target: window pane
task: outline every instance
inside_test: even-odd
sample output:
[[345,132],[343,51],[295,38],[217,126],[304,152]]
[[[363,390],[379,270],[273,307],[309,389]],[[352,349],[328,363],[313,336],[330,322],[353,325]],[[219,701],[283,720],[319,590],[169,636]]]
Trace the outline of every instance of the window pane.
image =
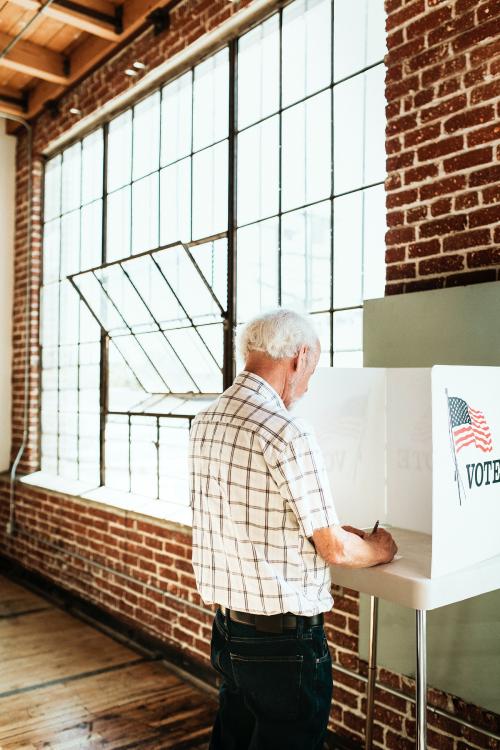
[[188,504],[189,500],[188,489],[188,450],[189,424],[188,420],[169,418],[160,419],[159,462],[159,497],[168,501]]
[[130,460],[131,476],[131,492],[145,496],[158,497],[157,475],[158,470],[157,433],[156,418],[132,417],[131,422]]
[[357,351],[345,352],[339,351],[334,354],[334,367],[345,367],[350,368],[363,366],[363,351]]
[[59,314],[60,344],[75,344],[78,342],[79,300],[78,294],[69,281],[63,281],[60,285],[60,310]]
[[241,129],[275,112],[279,105],[279,14],[275,15],[239,39],[238,46],[238,90],[241,94],[238,98],[238,128]]
[[363,311],[359,307],[358,309],[348,310],[334,313],[333,330],[333,338],[334,352],[338,351],[353,350],[362,350],[362,319]]
[[59,155],[48,161],[45,167],[44,196],[44,219],[46,222],[54,218],[60,214],[61,210],[61,156]]
[[369,65],[382,60],[386,52],[385,33],[385,17],[383,0],[334,0],[334,80],[338,80],[354,73]]
[[43,248],[43,283],[46,284],[59,279],[60,242],[60,218],[49,222],[44,225]]
[[203,238],[218,233],[227,229],[227,206],[228,202],[227,193],[228,188],[227,163],[227,155],[228,145],[225,141],[213,147],[206,149],[193,157],[193,239]]
[[106,295],[129,327],[133,333],[156,328],[154,321],[145,305],[122,269],[118,264],[104,268],[96,270],[95,275],[102,285]]
[[132,252],[135,253],[150,249],[158,246],[159,217],[158,212],[159,197],[158,192],[158,172],[132,184]]
[[106,485],[112,488],[125,491],[130,491],[129,468],[129,426],[127,417],[119,415],[109,415],[106,422],[105,437],[105,481]]
[[[384,136],[385,128],[384,67],[380,65],[363,74],[338,85],[334,90],[334,179],[335,195],[383,180],[385,176],[385,143]],[[344,116],[349,111],[349,117]]]
[[113,340],[110,340],[108,350],[108,407],[109,411],[125,411],[133,409],[137,403],[141,402],[147,395],[130,368],[115,345]]
[[228,85],[229,79],[228,50],[225,48],[202,63],[194,69],[193,136],[193,150],[198,150],[225,138],[228,132]]
[[102,196],[103,172],[103,137],[102,130],[99,129],[82,140],[82,204],[88,203]]
[[318,335],[320,342],[321,352],[318,366],[325,367],[330,367],[331,359],[330,355],[331,347],[331,326],[330,313],[323,313],[321,314],[315,314],[311,316],[311,321]]
[[331,0],[297,0],[287,7],[283,11],[282,68],[282,97],[284,107],[327,86],[331,81]]
[[[196,323],[209,322],[220,317],[220,310],[214,301],[209,290],[182,246],[178,246],[160,252],[154,256],[164,275],[182,305],[192,320]],[[179,318],[181,322],[185,319],[185,314],[179,311]]]
[[[215,241],[197,245],[190,248],[190,252],[195,261],[224,310],[227,308],[227,262],[228,249],[226,237]],[[218,308],[207,300],[205,304],[207,304],[206,314],[212,309],[214,315],[218,314]]]
[[[215,393],[222,390],[222,376],[216,363],[205,345],[201,341],[194,328],[186,328],[167,332],[168,337],[182,361],[193,378],[201,392],[210,393]],[[219,326],[221,337],[222,335],[222,326]]]
[[130,256],[131,223],[131,194],[130,187],[128,186],[108,196],[107,201],[107,235],[106,258],[107,262]]
[[[173,325],[189,325],[189,322],[174,294],[169,287],[158,267],[148,255],[124,262],[123,267],[142,296],[146,301],[153,316],[161,328],[167,328]],[[172,269],[169,274],[171,283],[176,284],[177,280],[172,277]],[[184,292],[190,290],[188,285]],[[154,257],[159,258],[159,254]]]
[[98,200],[85,206],[81,210],[81,237],[80,270],[84,270],[99,265],[102,259],[102,200]]
[[284,306],[312,311],[330,309],[330,293],[331,271],[330,263],[331,247],[330,221],[331,205],[330,201],[285,215],[282,218],[282,302]]
[[361,304],[362,296],[362,255],[363,231],[363,196],[361,192],[357,192],[334,199],[334,287],[333,300],[335,308],[349,307]]
[[167,164],[191,153],[192,124],[192,71],[189,72],[165,86],[162,92],[161,137],[161,166]]
[[160,92],[155,93],[136,105],[134,109],[133,128],[133,180],[139,178],[159,168]]
[[363,291],[364,299],[384,297],[386,269],[385,262],[385,234],[387,229],[386,222],[385,197],[384,184],[364,191],[364,258]]
[[283,112],[282,126],[283,130],[282,153],[282,206],[283,210],[314,202],[331,195],[331,93],[327,91]]
[[161,203],[160,220],[161,224],[160,231],[160,245],[164,245],[179,241],[189,241],[191,237],[191,159],[187,158],[163,169],[160,173],[160,187]]
[[191,374],[187,363],[182,359],[182,355],[175,346],[170,345],[170,332],[165,335],[162,333],[150,333],[138,336],[137,339],[159,371],[163,380],[171,391],[176,392],[182,392],[198,391],[198,388]]
[[85,273],[75,277],[74,281],[83,296],[102,326],[109,334],[113,335],[126,332],[128,330],[122,316],[118,312],[108,297],[104,292],[102,287],[93,273]]
[[138,337],[128,336],[118,336],[114,338],[114,343],[120,353],[136,376],[144,390],[149,393],[162,393],[168,391],[169,387],[160,374],[157,368],[144,351],[138,341]]
[[80,269],[80,211],[78,210],[63,215],[61,221],[61,278],[65,278],[68,274],[77,273]]
[[237,203],[238,225],[246,224],[277,213],[279,204],[279,117],[274,117],[245,131],[238,136],[238,178],[237,182],[238,196]]
[[57,346],[59,339],[59,332],[58,328],[59,318],[59,283],[52,283],[41,288],[41,310],[40,333],[40,342],[42,347],[46,347]]
[[[100,339],[101,328],[83,301],[80,301],[80,341],[85,343],[94,342],[98,342]],[[82,342],[81,346],[82,348],[86,345]]]
[[132,111],[128,110],[109,123],[108,140],[107,189],[109,193],[131,181],[132,137]]
[[279,294],[279,231],[277,219],[270,219],[266,221],[244,227],[238,231],[237,244],[238,249],[237,256],[237,318],[239,322],[244,322],[261,312],[274,307],[278,304]]
[[64,151],[62,163],[62,211],[63,213],[79,207],[81,195],[80,189],[81,185],[81,145],[79,141],[78,143]]

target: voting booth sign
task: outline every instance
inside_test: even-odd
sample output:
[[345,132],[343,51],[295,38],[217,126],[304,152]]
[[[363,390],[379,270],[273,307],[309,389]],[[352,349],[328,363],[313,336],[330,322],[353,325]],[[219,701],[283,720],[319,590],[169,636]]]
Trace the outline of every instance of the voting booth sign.
[[311,380],[308,392],[292,411],[313,426],[324,455],[327,470],[341,523],[370,529],[376,520],[385,525],[432,534],[432,559],[429,576],[434,577],[455,571],[499,554],[500,546],[500,367],[437,366],[430,368],[374,368],[352,369],[319,368]]

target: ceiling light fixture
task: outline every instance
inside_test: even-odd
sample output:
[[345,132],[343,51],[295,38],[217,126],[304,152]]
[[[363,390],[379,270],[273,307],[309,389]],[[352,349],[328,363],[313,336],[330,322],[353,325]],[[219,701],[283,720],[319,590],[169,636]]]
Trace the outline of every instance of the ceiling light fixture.
[[134,68],[138,70],[143,70],[147,67],[146,66],[142,61],[135,61],[133,64],[133,68]]
[[75,115],[81,115],[82,113],[82,112],[79,108],[75,107],[71,107],[69,110],[69,113]]
[[125,71],[125,75],[129,76],[130,77],[137,76],[138,74],[137,70],[136,70],[132,68],[127,68]]

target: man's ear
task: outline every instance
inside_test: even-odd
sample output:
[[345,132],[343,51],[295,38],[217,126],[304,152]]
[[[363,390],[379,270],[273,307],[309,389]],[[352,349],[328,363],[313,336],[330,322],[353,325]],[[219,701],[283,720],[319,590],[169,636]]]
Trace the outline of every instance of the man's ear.
[[308,346],[302,345],[299,350],[295,359],[296,361],[295,369],[299,372],[304,372],[307,367],[308,363]]

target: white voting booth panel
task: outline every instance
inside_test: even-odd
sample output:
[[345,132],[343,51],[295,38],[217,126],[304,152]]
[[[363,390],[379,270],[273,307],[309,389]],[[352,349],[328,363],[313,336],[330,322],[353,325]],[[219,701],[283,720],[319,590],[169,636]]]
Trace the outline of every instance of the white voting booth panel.
[[308,393],[293,410],[312,425],[323,451],[339,517],[342,523],[369,528],[378,519],[383,524],[432,535],[430,577],[440,576],[500,554],[500,368],[436,366],[432,368],[387,369],[381,368],[347,369],[319,368],[311,380]]

